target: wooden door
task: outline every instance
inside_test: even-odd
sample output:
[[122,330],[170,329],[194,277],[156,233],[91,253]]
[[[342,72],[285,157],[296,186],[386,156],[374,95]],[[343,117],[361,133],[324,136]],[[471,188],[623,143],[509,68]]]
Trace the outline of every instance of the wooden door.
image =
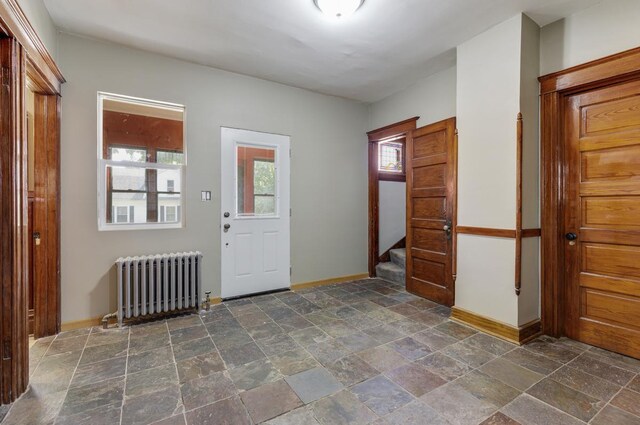
[[34,337],[38,338],[55,334],[60,331],[60,299],[61,295],[60,284],[60,134],[59,126],[60,108],[60,97],[56,95],[35,94],[34,126],[35,188],[32,216],[33,222],[30,226],[33,262]]
[[450,307],[454,302],[454,279],[453,274],[455,239],[453,232],[456,222],[456,192],[457,156],[455,130],[455,117],[414,130],[407,139],[406,157],[407,177],[407,234],[406,238],[407,254],[407,291]]
[[565,332],[569,337],[613,351],[640,358],[640,81],[634,81],[567,97],[565,107],[565,134],[566,182],[564,216],[565,292]]

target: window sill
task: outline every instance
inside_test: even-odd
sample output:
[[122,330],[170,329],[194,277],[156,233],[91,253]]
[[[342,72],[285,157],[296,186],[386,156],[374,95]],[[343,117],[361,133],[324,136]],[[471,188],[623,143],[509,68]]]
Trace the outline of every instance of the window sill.
[[379,170],[378,175],[378,180],[381,181],[389,181],[402,182],[406,182],[406,174],[402,173],[398,173],[380,172]]
[[181,229],[185,227],[185,223],[158,224],[154,223],[152,224],[100,224],[98,230],[102,232],[103,231],[109,232],[114,231],[124,231],[147,230],[154,230],[177,229]]

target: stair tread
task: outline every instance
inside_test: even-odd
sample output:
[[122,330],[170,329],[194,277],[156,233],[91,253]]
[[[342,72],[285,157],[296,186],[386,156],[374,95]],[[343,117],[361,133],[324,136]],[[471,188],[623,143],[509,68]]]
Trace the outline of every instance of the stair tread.
[[379,263],[376,267],[378,268],[385,269],[389,271],[398,272],[404,272],[405,269],[397,264],[392,262],[385,262],[383,263]]
[[394,249],[390,250],[390,253],[393,253],[400,256],[406,256],[406,249],[404,248],[396,248],[398,249]]

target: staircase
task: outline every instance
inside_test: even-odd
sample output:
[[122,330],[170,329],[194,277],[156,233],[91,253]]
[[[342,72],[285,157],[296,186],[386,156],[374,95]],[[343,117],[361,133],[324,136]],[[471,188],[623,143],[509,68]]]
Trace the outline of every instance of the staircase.
[[389,281],[399,283],[404,285],[405,281],[406,259],[406,251],[403,247],[402,249],[394,249],[390,251],[391,262],[379,263],[376,267],[376,271],[377,277]]

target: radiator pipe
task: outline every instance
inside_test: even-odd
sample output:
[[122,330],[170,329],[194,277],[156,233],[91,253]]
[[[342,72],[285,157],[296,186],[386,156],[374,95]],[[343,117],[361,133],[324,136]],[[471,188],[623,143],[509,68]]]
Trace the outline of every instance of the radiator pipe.
[[205,291],[206,296],[204,302],[203,301],[203,306],[205,311],[209,311],[211,303],[210,298],[211,291],[207,291],[206,293]]
[[113,318],[117,318],[118,313],[116,312],[105,315],[102,319],[102,325],[103,329],[108,329],[108,321]]

